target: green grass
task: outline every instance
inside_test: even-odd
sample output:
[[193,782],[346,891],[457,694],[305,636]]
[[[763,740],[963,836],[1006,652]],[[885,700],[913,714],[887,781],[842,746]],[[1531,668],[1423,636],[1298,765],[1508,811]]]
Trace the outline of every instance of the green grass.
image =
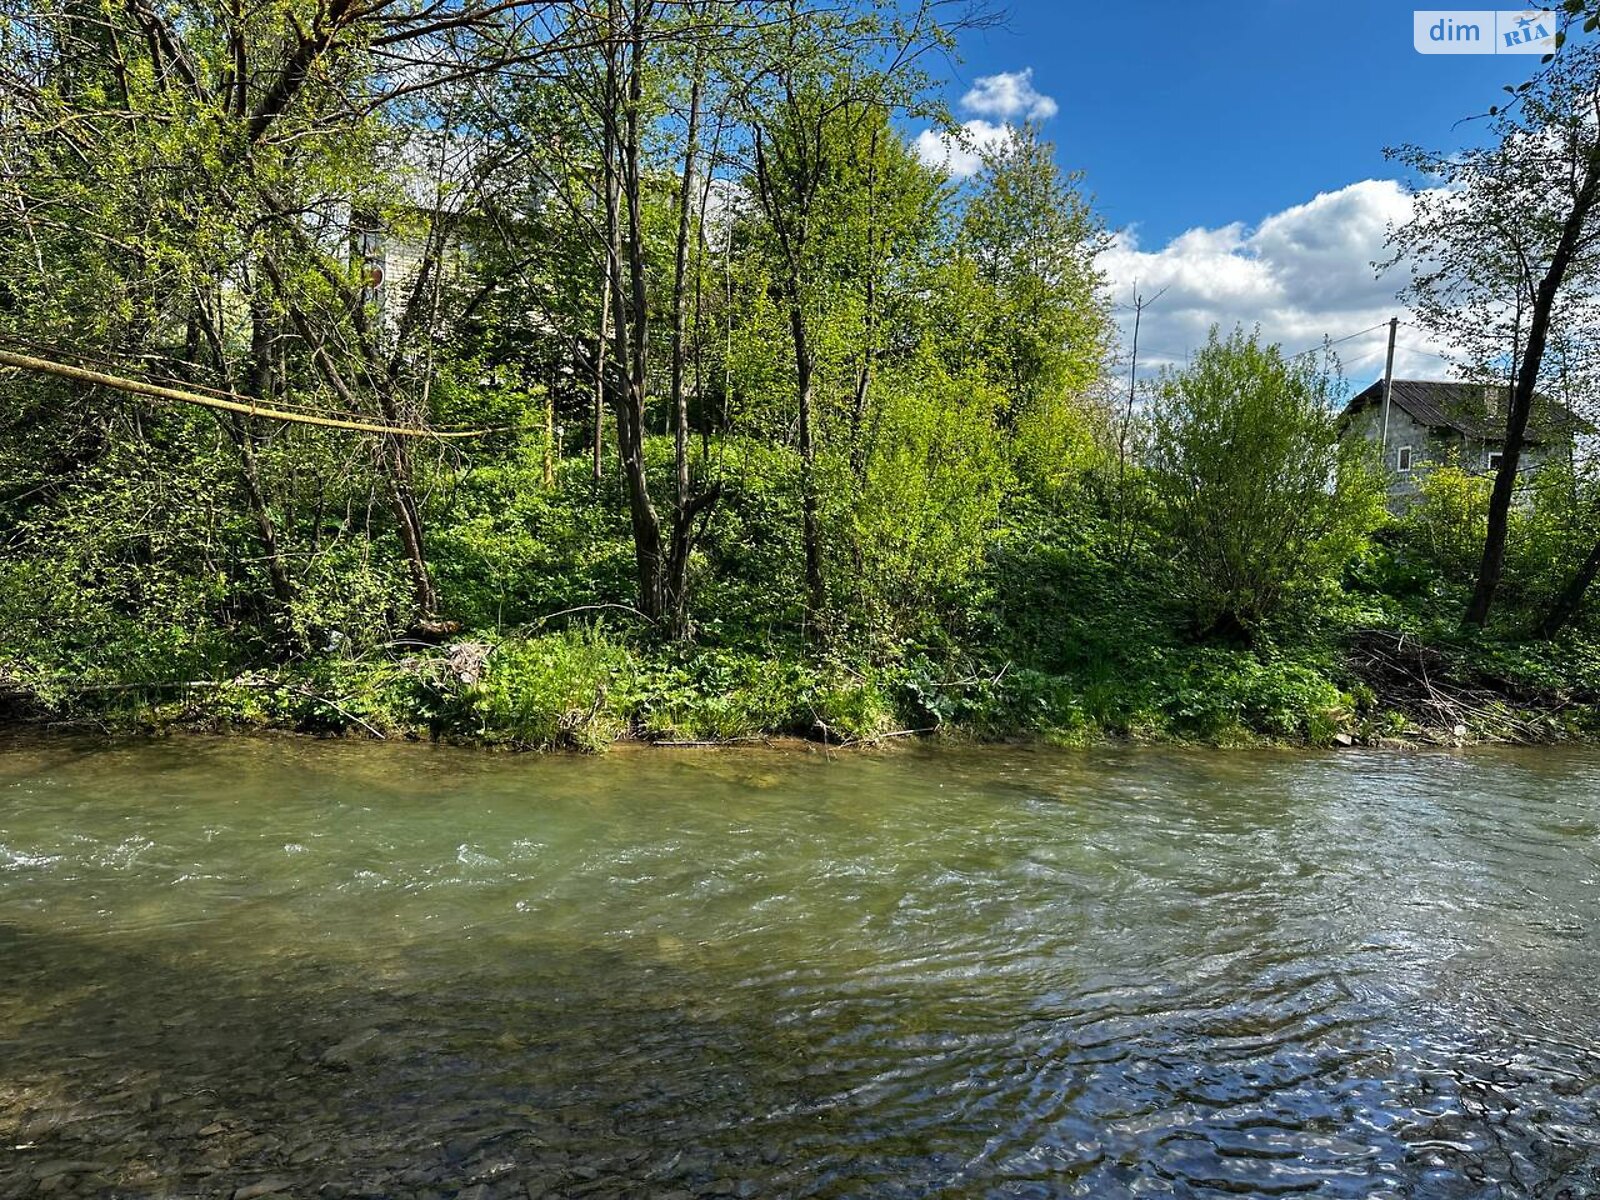
[[[1060,510],[1015,497],[979,571],[936,595],[916,620],[882,628],[855,616],[838,622],[825,646],[809,643],[798,633],[796,513],[762,460],[730,492],[724,513],[694,564],[696,641],[672,646],[617,608],[631,598],[628,526],[616,496],[589,483],[579,462],[563,464],[555,491],[532,494],[524,474],[486,472],[433,540],[442,594],[468,628],[448,647],[394,643],[380,612],[344,597],[313,624],[341,631],[325,648],[274,658],[251,617],[194,602],[201,580],[174,570],[139,585],[162,603],[131,606],[116,592],[74,594],[68,572],[20,563],[9,569],[13,639],[0,653],[0,699],[13,717],[115,729],[285,729],[357,736],[434,737],[517,748],[598,750],[619,739],[709,743],[788,735],[848,744],[913,731],[966,739],[1028,738],[1067,746],[1113,740],[1326,745],[1342,734],[1371,739],[1438,737],[1438,724],[1413,696],[1364,670],[1360,647],[1374,629],[1424,647],[1437,682],[1475,696],[1463,720],[1471,737],[1574,738],[1600,730],[1600,640],[1591,624],[1552,644],[1529,640],[1514,604],[1492,630],[1468,636],[1456,624],[1466,585],[1458,569],[1427,557],[1427,542],[1405,525],[1384,529],[1336,578],[1305,588],[1243,645],[1196,636],[1170,556],[1146,529],[1129,536],[1087,499]],[[849,581],[848,564],[835,563],[834,579]],[[551,620],[551,612],[602,605]]]

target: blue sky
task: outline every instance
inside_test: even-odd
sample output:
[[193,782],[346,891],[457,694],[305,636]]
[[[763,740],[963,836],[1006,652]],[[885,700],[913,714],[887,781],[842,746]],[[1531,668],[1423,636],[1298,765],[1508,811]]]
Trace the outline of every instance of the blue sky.
[[[1119,242],[1106,262],[1117,300],[1125,302],[1137,276],[1142,291],[1169,289],[1141,336],[1141,360],[1182,361],[1212,322],[1260,324],[1267,335],[1295,350],[1405,313],[1395,298],[1401,278],[1377,279],[1369,263],[1382,256],[1385,228],[1409,210],[1397,167],[1384,159],[1384,147],[1408,141],[1448,149],[1482,136],[1485,122],[1466,120],[1503,98],[1502,86],[1525,80],[1539,62],[1532,56],[1420,55],[1412,45],[1412,7],[1387,0],[1237,0],[1156,0],[1120,5],[1011,0],[1003,27],[967,34],[947,95],[952,111],[980,134],[1031,113],[1039,117],[1063,167],[1079,169]],[[1419,329],[1401,330],[1401,374],[1439,375],[1447,368]],[[1346,343],[1346,371],[1358,385],[1381,369],[1382,335]],[[938,151],[930,133],[922,144],[931,157]]]

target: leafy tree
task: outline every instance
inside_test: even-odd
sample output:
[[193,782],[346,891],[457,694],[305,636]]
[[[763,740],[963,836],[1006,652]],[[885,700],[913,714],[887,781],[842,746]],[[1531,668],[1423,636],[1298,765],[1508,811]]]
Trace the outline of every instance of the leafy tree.
[[1467,371],[1512,384],[1500,462],[1491,496],[1477,581],[1464,620],[1479,627],[1487,622],[1503,575],[1511,512],[1534,395],[1547,381],[1547,352],[1554,334],[1595,329],[1594,288],[1600,280],[1600,152],[1600,47],[1572,45],[1509,106],[1495,113],[1493,145],[1444,154],[1407,147],[1393,153],[1436,185],[1418,196],[1415,215],[1395,236],[1396,258],[1412,264],[1410,292],[1425,323],[1465,349]]
[[982,152],[982,165],[962,215],[960,248],[993,298],[980,314],[979,343],[994,379],[1008,393],[1013,423],[1051,427],[1085,415],[1071,410],[1091,394],[1107,358],[1112,323],[1096,257],[1106,244],[1105,230],[1079,190],[1080,177],[1062,173],[1055,160],[1055,147],[1043,139],[1037,126],[1028,122]]
[[930,352],[886,374],[878,389],[879,399],[862,434],[864,475],[852,512],[852,532],[858,555],[858,586],[869,630],[892,637],[925,634],[939,623],[941,605],[976,573],[997,530],[1010,473],[997,419],[1005,398],[1000,391],[980,378],[951,377]]
[[1285,359],[1278,347],[1261,345],[1258,335],[1236,330],[1224,339],[1213,329],[1207,343],[1183,369],[1166,371],[1157,382],[1149,407],[1146,462],[1162,506],[1193,610],[1203,631],[1221,635],[1248,635],[1294,591],[1322,580],[1344,560],[1376,521],[1381,508],[1363,448],[1341,439],[1332,405],[1332,380],[1309,361]]

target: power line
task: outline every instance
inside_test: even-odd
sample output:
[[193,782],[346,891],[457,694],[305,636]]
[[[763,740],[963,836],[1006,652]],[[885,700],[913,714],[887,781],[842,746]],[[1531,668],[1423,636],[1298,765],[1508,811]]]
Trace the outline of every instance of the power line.
[[1386,351],[1386,344],[1381,342],[1352,351],[1348,357],[1341,358],[1342,365],[1348,367],[1353,364],[1365,362],[1371,359],[1382,357]]
[[1354,339],[1388,326],[1388,319],[1373,326],[1348,334],[1336,339],[1326,340],[1314,346],[1286,357],[1290,360],[1308,355]]
[[1421,354],[1435,357],[1447,362],[1451,361],[1450,356],[1441,352],[1410,345],[1401,342],[1399,347],[1412,353]]
[[[1389,323],[1385,320],[1377,325],[1369,325],[1365,328],[1325,342],[1318,342],[1317,346],[1308,347],[1297,354],[1284,355],[1289,360],[1296,358],[1304,358],[1308,354],[1315,354],[1326,347],[1337,346],[1343,342],[1352,341],[1374,331],[1386,328]],[[1194,354],[1194,347],[1190,347],[1181,354],[1172,354],[1158,350],[1152,354],[1147,354],[1146,357],[1153,358],[1159,363],[1180,363],[1191,354]],[[1145,305],[1149,308],[1149,300]]]
[[[1298,352],[1285,356],[1287,362],[1328,349],[1387,328],[1389,321],[1385,320],[1371,326],[1332,339],[1328,339]],[[1448,363],[1452,361],[1448,354],[1397,341],[1397,348],[1412,353],[1432,356]],[[1381,343],[1355,353],[1349,361],[1355,363],[1383,354],[1386,349]],[[1397,324],[1422,331],[1422,326],[1415,322],[1402,319]],[[1123,310],[1138,313],[1134,307],[1117,306]]]

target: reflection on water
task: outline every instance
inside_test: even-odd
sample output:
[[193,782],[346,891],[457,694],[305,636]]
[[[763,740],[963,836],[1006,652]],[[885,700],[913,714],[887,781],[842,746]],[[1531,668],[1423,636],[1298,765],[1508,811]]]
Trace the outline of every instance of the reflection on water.
[[0,750],[0,1195],[471,1197],[1262,1195],[1468,1197],[1600,1195],[1600,959],[1600,754],[1576,752],[1398,756],[914,750],[885,755],[624,752],[596,759],[497,756],[438,748],[183,739],[123,748],[21,742]]

